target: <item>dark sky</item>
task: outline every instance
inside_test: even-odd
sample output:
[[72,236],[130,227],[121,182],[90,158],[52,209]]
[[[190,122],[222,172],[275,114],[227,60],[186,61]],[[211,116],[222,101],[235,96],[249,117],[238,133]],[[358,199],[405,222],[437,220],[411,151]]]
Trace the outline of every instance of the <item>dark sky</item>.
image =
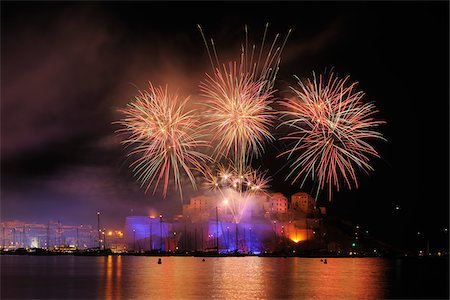
[[[148,214],[152,211],[173,214],[182,210],[178,196],[146,195],[133,178],[112,122],[120,117],[116,111],[134,97],[138,88],[146,88],[149,80],[158,86],[167,84],[186,95],[198,93],[198,84],[209,69],[209,62],[196,24],[200,23],[208,35],[214,36],[221,57],[237,57],[239,44],[244,38],[243,25],[249,25],[250,35],[259,43],[266,22],[270,22],[269,35],[285,34],[290,27],[293,31],[284,53],[276,88],[282,90],[295,82],[293,74],[303,77],[332,68],[341,75],[350,75],[366,93],[366,99],[374,102],[380,111],[378,117],[387,121],[381,130],[389,142],[374,142],[382,158],[372,160],[375,171],[368,176],[359,172],[360,189],[335,193],[329,208],[330,214],[362,225],[378,237],[411,245],[417,242],[417,231],[421,231],[436,244],[442,243],[449,216],[449,172],[449,3],[444,2],[333,2],[329,3],[285,2],[209,3],[205,2],[127,3],[113,2],[91,3],[1,2],[1,220],[22,219],[33,223],[59,219],[66,224],[95,223],[95,212],[101,209],[106,226],[123,226],[125,216],[132,214]],[[273,158],[283,145],[277,142],[267,146],[267,154],[259,163],[273,175],[272,189],[289,195],[300,189],[283,180],[287,169],[280,169],[286,162]],[[323,202],[327,200],[324,192],[318,200]]]

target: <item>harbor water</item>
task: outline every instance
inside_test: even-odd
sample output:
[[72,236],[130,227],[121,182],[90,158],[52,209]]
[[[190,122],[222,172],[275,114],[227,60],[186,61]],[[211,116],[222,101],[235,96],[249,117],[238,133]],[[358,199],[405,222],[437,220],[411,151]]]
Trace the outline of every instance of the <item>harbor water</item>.
[[161,257],[161,264],[157,264],[159,257],[137,256],[107,256],[91,257],[69,256],[8,256],[0,256],[1,264],[1,299],[8,299],[383,299],[390,298],[413,299],[448,298],[448,258],[421,259],[417,258],[394,259],[376,258],[328,258],[325,265],[319,258],[275,257]]

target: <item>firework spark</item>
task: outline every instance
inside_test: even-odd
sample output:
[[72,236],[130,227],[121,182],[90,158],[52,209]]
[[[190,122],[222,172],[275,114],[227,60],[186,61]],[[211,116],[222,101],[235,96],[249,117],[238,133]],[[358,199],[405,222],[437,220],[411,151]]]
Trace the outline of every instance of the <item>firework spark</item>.
[[293,160],[288,178],[292,178],[293,183],[303,176],[302,186],[309,175],[314,180],[318,181],[316,196],[318,192],[328,185],[328,197],[331,201],[333,186],[339,191],[342,178],[349,189],[354,185],[358,189],[358,183],[355,166],[367,173],[373,169],[369,163],[369,155],[379,157],[378,153],[368,140],[373,139],[384,139],[381,133],[377,131],[378,126],[386,122],[377,120],[373,117],[378,111],[373,103],[363,101],[364,93],[356,89],[357,83],[350,83],[348,76],[341,80],[332,73],[327,77],[320,75],[318,80],[314,74],[313,81],[309,79],[304,83],[297,77],[299,88],[291,88],[295,96],[280,103],[288,109],[282,113],[282,118],[289,118],[280,124],[285,125],[294,130],[282,139],[293,141],[293,145],[291,149],[280,154],[279,156],[286,155]]
[[[247,25],[244,27],[245,33],[245,43],[241,44],[241,52],[239,60],[239,76],[248,78],[250,80],[255,82],[260,81],[264,82],[263,88],[260,93],[269,93],[273,88],[276,77],[278,73],[281,60],[281,55],[292,30],[289,30],[282,44],[279,46],[279,39],[280,35],[276,34],[270,46],[266,48],[266,40],[269,23],[266,23],[262,41],[258,51],[256,44],[253,44],[250,48],[248,43],[249,37]],[[209,57],[213,73],[213,74],[220,73],[222,65],[220,62],[217,50],[213,38],[210,39],[210,46],[200,25],[198,25],[201,34]]]
[[121,143],[133,147],[128,156],[139,156],[130,166],[140,182],[142,186],[146,185],[146,192],[154,184],[154,194],[160,182],[163,181],[163,196],[166,196],[170,176],[172,176],[176,187],[182,197],[181,180],[182,174],[186,174],[195,189],[196,185],[193,170],[201,170],[201,165],[210,160],[208,156],[196,150],[200,147],[205,147],[209,145],[204,139],[203,131],[199,129],[199,121],[195,117],[195,111],[185,109],[187,99],[180,101],[178,95],[169,94],[167,88],[154,88],[151,83],[148,91],[140,91],[138,96],[124,109],[118,110],[126,116],[117,123],[123,126],[117,133],[124,133],[128,136]]
[[248,167],[243,172],[231,165],[227,166],[220,164],[217,169],[208,168],[203,172],[205,176],[207,189],[219,192],[226,208],[230,211],[236,224],[239,223],[250,200],[257,194],[264,194],[269,185],[270,178],[266,176],[266,172],[260,172]]

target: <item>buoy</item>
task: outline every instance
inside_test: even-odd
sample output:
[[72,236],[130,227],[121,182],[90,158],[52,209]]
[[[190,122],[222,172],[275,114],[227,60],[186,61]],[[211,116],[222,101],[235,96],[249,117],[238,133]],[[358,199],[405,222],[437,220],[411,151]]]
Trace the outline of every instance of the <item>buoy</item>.
[[327,259],[325,259],[323,263],[326,264],[327,264]]
[[205,260],[206,259],[202,259],[203,263]]
[[161,258],[159,258],[157,263],[160,264],[162,264]]

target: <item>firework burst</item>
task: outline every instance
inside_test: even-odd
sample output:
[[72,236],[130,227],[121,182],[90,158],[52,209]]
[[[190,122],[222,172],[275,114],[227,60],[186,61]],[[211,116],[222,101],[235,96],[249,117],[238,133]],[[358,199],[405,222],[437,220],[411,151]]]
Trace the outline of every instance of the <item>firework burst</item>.
[[282,117],[287,119],[280,124],[287,126],[293,131],[282,138],[292,142],[292,148],[278,156],[286,155],[293,160],[288,178],[292,178],[293,183],[302,178],[301,186],[309,176],[318,183],[316,195],[326,186],[328,187],[328,197],[331,201],[333,186],[339,191],[342,179],[350,190],[353,185],[358,189],[358,182],[355,167],[367,172],[374,170],[369,163],[369,156],[379,157],[378,153],[368,141],[372,139],[384,139],[381,133],[377,131],[378,126],[386,122],[377,120],[373,117],[378,111],[373,103],[363,101],[364,93],[356,89],[357,83],[350,83],[348,76],[341,80],[332,73],[327,77],[320,75],[318,80],[314,74],[312,82],[309,78],[305,83],[298,79],[298,88],[291,88],[295,96],[280,103],[288,109],[282,112]]
[[[228,69],[225,64],[220,64],[216,48],[212,38],[210,47],[200,26],[199,26],[211,63],[214,76],[206,75],[207,79],[200,84],[202,95],[205,99],[207,108],[204,127],[214,133],[212,141],[218,143],[213,154],[216,160],[222,156],[226,158],[233,157],[235,165],[242,171],[250,162],[253,156],[259,157],[264,150],[263,145],[265,141],[272,141],[273,137],[270,131],[274,117],[274,113],[271,107],[274,81],[278,72],[281,59],[281,54],[290,33],[290,29],[281,47],[277,45],[279,34],[276,35],[270,47],[264,49],[268,26],[266,23],[263,39],[258,52],[255,45],[249,48],[247,27],[245,27],[245,46],[243,43],[239,62],[230,62]],[[214,54],[215,62],[212,57],[211,52]]]
[[237,165],[244,166],[248,163],[247,159],[253,155],[258,157],[264,149],[263,146],[265,140],[274,140],[270,131],[274,116],[274,112],[270,106],[272,93],[262,93],[261,91],[264,86],[264,82],[253,82],[249,78],[237,76],[235,68],[230,67],[229,73],[218,72],[215,80],[209,76],[206,81],[200,85],[207,109],[204,127],[214,134],[212,140],[217,142],[214,154],[216,159],[223,155],[225,157],[232,156]]
[[118,110],[126,116],[117,123],[123,126],[117,133],[124,133],[127,137],[121,143],[133,147],[128,155],[138,157],[130,166],[143,187],[146,184],[146,193],[153,184],[153,194],[161,182],[163,182],[163,196],[166,196],[170,177],[172,176],[176,187],[182,197],[181,180],[182,174],[186,174],[195,189],[196,185],[193,170],[201,170],[201,165],[210,160],[208,156],[198,151],[198,147],[207,147],[208,143],[204,139],[203,131],[199,129],[199,122],[195,116],[195,111],[185,109],[187,99],[180,101],[178,95],[172,95],[168,93],[167,88],[154,88],[151,83],[148,91],[140,91],[138,96],[124,109]]

